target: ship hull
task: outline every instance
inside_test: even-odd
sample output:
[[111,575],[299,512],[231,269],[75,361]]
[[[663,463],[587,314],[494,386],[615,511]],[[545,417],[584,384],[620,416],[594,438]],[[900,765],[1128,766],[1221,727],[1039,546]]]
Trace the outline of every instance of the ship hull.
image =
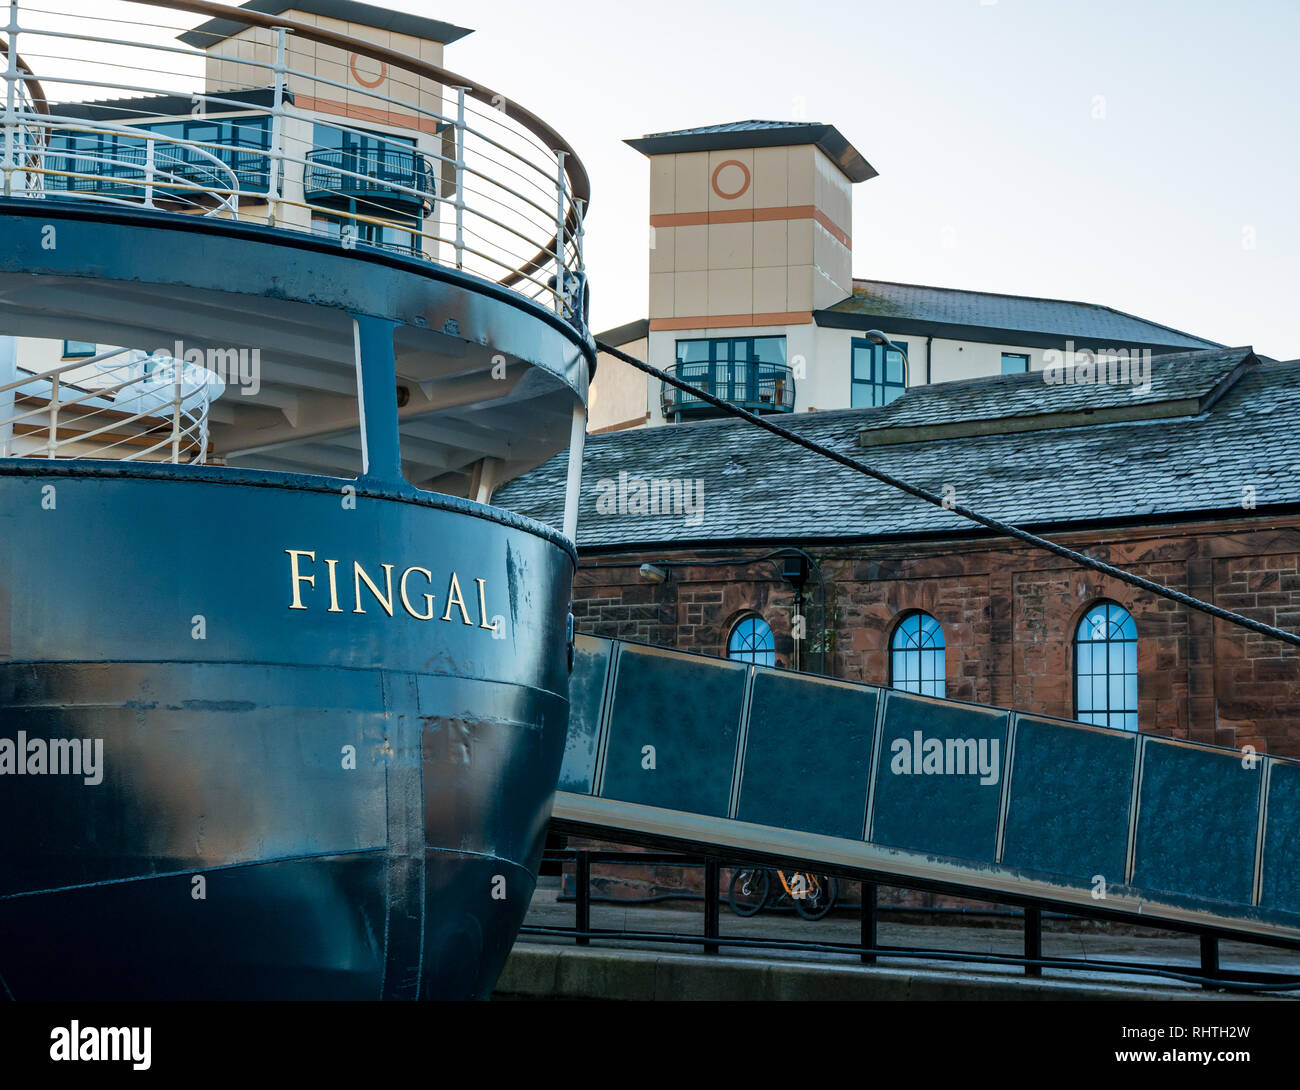
[[568,724],[565,616],[574,566],[568,545],[546,529],[465,501],[284,475],[25,463],[0,473],[0,980],[15,999],[465,999],[489,995],[530,901]]

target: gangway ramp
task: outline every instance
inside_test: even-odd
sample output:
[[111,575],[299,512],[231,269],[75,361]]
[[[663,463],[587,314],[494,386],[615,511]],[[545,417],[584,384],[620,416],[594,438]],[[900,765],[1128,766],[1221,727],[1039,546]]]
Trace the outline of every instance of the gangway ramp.
[[700,849],[725,859],[797,862],[841,875],[1083,914],[1143,920],[1149,924],[1300,946],[1300,762],[826,678],[620,641],[579,636],[575,653],[567,747],[552,819],[559,830],[667,848]]

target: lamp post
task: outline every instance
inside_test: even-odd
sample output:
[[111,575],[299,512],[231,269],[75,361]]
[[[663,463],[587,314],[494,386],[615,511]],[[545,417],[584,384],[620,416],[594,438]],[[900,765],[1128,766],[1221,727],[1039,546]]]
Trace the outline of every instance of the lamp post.
[[905,349],[891,341],[888,335],[879,330],[873,329],[865,332],[863,336],[874,344],[899,352],[904,362],[904,387],[905,391],[910,385],[910,361]]

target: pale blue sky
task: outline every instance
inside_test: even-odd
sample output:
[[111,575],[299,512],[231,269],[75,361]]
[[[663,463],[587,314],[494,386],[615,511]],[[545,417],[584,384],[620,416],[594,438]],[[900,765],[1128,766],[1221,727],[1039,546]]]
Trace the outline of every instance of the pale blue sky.
[[[650,132],[745,119],[804,119],[835,124],[881,174],[855,187],[853,272],[858,276],[1101,303],[1231,345],[1249,344],[1278,359],[1300,358],[1300,211],[1300,103],[1293,56],[1300,39],[1300,0],[867,0],[654,0],[650,2],[383,0],[387,6],[472,27],[475,33],[447,48],[445,65],[517,99],[563,132],[586,162],[594,185],[587,239],[597,329],[644,317],[647,306],[648,162],[621,141]],[[201,18],[109,0],[55,0],[42,8],[156,21],[153,35],[170,41],[165,25],[195,25]]]
[[[473,27],[477,33],[447,48],[446,65],[516,98],[560,129],[584,158],[594,181],[587,247],[597,329],[645,316],[648,165],[621,140],[654,131],[752,118],[812,120],[835,124],[881,174],[855,187],[854,274],[860,276],[1102,303],[1226,343],[1247,344],[1280,360],[1300,356],[1300,212],[1300,101],[1295,88],[1294,51],[1300,39],[1300,4],[1278,0],[1230,4],[1185,0],[996,0],[899,0],[605,3],[573,0],[557,5],[508,0],[470,5],[389,0],[392,6]],[[1104,96],[1104,120],[1093,119],[1095,96]]]

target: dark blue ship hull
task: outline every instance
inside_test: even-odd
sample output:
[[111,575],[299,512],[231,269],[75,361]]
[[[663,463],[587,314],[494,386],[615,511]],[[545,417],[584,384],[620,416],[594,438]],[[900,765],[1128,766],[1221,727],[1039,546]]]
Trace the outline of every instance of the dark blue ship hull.
[[484,999],[492,989],[530,900],[563,750],[568,713],[565,621],[574,567],[569,545],[544,527],[466,501],[357,482],[354,502],[341,481],[229,470],[24,461],[0,465],[0,988],[15,999]]

